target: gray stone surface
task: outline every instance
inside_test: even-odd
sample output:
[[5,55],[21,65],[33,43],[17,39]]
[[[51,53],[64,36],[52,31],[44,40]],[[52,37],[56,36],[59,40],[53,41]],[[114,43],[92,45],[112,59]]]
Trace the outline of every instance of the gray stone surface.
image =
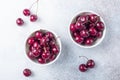
[[[8,0],[10,1],[5,0],[4,1],[0,1],[0,8],[1,12],[0,25],[1,29],[0,30],[0,37],[1,35],[0,42],[0,80],[120,80],[120,47],[120,0],[40,0],[39,5],[38,16],[39,14],[39,21],[34,23],[30,23],[28,18],[24,17],[21,12],[24,8],[29,7],[31,3],[32,5],[33,0]],[[102,16],[106,24],[107,30],[106,35],[102,43],[96,47],[95,48],[87,49],[81,48],[73,43],[69,36],[69,25],[73,17],[81,11],[87,11],[85,10],[90,10],[96,12]],[[36,30],[41,29],[39,28],[44,28],[53,30],[55,32],[60,36],[62,43],[62,52],[58,60],[53,64],[48,66],[42,67],[33,63],[26,57],[25,52],[25,41],[30,34],[31,33]],[[86,56],[95,60],[96,64],[95,68],[94,69],[90,69],[86,72],[85,73],[81,73],[78,69],[79,64],[83,62],[83,60],[78,58],[80,57],[78,56]],[[27,67],[31,69],[33,72],[33,76],[29,77],[30,78],[25,78],[22,74],[23,69]],[[21,27],[16,26],[15,21],[17,17],[21,17],[25,19],[26,25],[20,28]],[[34,14],[34,9],[33,12]]]

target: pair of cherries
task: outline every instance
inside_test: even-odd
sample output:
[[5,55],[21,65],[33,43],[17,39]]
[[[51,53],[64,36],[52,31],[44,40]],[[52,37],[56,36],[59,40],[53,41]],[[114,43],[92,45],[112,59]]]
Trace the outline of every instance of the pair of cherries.
[[81,64],[79,65],[79,69],[81,72],[85,72],[89,69],[87,68],[94,68],[95,64],[94,60],[90,59],[88,59],[88,58],[84,56],[79,56],[82,57],[83,57],[87,59],[87,63],[85,64]]
[[[30,20],[31,22],[35,22],[38,18],[37,15],[33,14],[32,15],[29,9],[24,9],[23,12],[24,16],[30,16]],[[18,18],[16,21],[16,22],[18,26],[22,26],[24,24],[24,20],[22,18]]]

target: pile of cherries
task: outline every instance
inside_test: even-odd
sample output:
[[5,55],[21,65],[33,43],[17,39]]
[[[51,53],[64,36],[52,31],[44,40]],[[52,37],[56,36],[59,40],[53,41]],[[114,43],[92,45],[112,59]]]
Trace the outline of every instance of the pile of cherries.
[[59,54],[60,48],[59,50],[59,45],[56,39],[56,38],[53,33],[49,31],[40,30],[35,32],[27,39],[27,48],[26,46],[27,50],[27,54],[30,59],[41,64],[45,64],[50,62],[54,60],[57,56]]
[[74,19],[70,26],[70,32],[74,41],[79,44],[81,45],[85,45],[90,46],[95,44],[97,40],[101,38],[103,34],[104,28],[104,23],[103,23],[98,15],[88,12],[87,14],[87,12],[82,14],[81,14],[75,18],[75,21]]

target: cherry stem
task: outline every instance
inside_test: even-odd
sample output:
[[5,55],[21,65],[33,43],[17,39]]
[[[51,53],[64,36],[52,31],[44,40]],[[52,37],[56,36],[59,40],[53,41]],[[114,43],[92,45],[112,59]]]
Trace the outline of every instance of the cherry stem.
[[39,0],[36,1],[31,5],[29,9],[32,9],[33,5],[37,3],[36,14],[37,16],[38,8],[38,4]]
[[84,58],[88,60],[90,60],[85,56],[79,56],[79,58]]

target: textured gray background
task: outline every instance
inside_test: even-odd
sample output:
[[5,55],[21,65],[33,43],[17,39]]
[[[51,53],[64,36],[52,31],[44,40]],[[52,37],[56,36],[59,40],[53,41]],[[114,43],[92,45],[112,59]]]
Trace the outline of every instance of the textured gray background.
[[[0,42],[0,80],[120,80],[120,48],[119,50],[120,44],[120,0],[40,0],[39,5],[38,16],[39,14],[39,21],[34,23],[30,23],[29,18],[27,18],[22,15],[22,11],[24,8],[28,8],[34,1],[35,0],[1,0],[0,3],[0,11],[1,9],[0,16],[1,14],[0,21],[0,37],[1,35]],[[94,11],[101,15],[103,18],[106,24],[107,30],[106,35],[102,43],[98,46],[94,48],[90,49],[84,49],[79,47],[73,43],[69,36],[69,32],[68,31],[69,25],[73,17],[78,13],[84,10],[89,10]],[[31,33],[36,30],[40,29],[41,28],[45,28],[50,29],[57,33],[61,38],[62,42],[62,51],[61,55],[57,61],[53,64],[48,66],[42,67],[33,63],[26,57],[25,52],[25,41],[30,34]],[[93,69],[91,69],[84,73],[81,73],[78,69],[79,64],[85,61],[77,56],[86,56],[95,60],[97,66]],[[27,67],[31,69],[33,71],[33,75],[29,78],[25,78],[22,74],[23,69]],[[15,22],[18,16],[24,18],[26,25],[21,28],[16,25]],[[33,14],[35,10],[33,8]]]

